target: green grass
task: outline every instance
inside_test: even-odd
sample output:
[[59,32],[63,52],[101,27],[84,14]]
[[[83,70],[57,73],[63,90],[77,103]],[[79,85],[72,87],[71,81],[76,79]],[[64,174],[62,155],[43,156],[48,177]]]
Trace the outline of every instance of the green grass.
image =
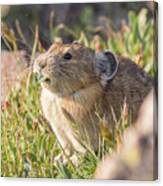
[[[1,122],[1,143],[2,152],[1,175],[9,177],[38,177],[61,178],[91,178],[99,161],[106,152],[111,153],[118,147],[120,137],[129,124],[126,114],[122,110],[122,116],[115,131],[115,135],[110,137],[106,131],[102,127],[102,136],[101,145],[97,153],[89,151],[85,157],[78,155],[78,167],[75,167],[69,160],[67,165],[63,165],[61,161],[54,161],[54,158],[62,153],[62,150],[57,141],[55,136],[50,129],[42,114],[39,100],[40,94],[40,86],[32,75],[26,80],[22,82],[20,88],[13,88],[2,105]],[[83,44],[96,50],[101,50],[108,49],[118,54],[131,58],[146,71],[149,75],[153,76],[155,72],[153,61],[153,40],[154,36],[153,29],[153,19],[147,20],[147,12],[144,8],[137,16],[134,12],[129,12],[129,24],[124,24],[121,29],[117,32],[110,28],[108,40],[103,38],[103,32],[95,36],[93,32],[89,27],[84,30],[77,29],[73,30],[65,26],[61,28],[62,27],[51,28],[50,33],[52,40],[60,37],[60,29],[61,29],[73,36],[74,40],[78,39]],[[17,49],[16,44],[16,40],[13,33],[10,33],[10,28],[5,28],[8,30],[3,32],[3,38],[10,46],[12,50]],[[41,47],[38,36],[38,27],[36,27],[36,33],[34,37],[34,43],[31,55],[34,59],[36,51],[41,52],[45,50]]]
[[30,84],[28,88],[26,82],[22,83],[21,89],[13,89],[7,98],[2,107],[2,165],[2,176],[38,177],[77,178],[87,178],[91,177],[97,164],[97,160],[92,153],[88,153],[86,158],[79,157],[79,166],[78,170],[77,168],[69,162],[67,166],[62,165],[62,161],[55,162],[54,158],[62,152],[62,151],[54,135],[49,128],[47,123],[44,119],[41,112],[39,100],[39,85],[33,76],[31,76],[30,80]]

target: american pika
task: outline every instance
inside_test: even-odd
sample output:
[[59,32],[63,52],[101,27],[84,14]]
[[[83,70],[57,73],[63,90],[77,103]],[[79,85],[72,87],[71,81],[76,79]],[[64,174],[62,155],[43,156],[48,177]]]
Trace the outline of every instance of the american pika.
[[[37,72],[40,77],[42,87],[41,98],[41,103],[43,112],[46,118],[49,122],[56,136],[67,155],[72,155],[75,150],[81,153],[85,153],[85,149],[82,144],[89,144],[95,151],[98,147],[100,131],[100,121],[99,116],[106,122],[109,127],[115,127],[115,117],[118,119],[121,113],[121,109],[125,99],[128,106],[129,111],[131,111],[133,120],[136,118],[139,107],[152,86],[152,80],[146,73],[130,60],[125,58],[116,56],[111,52],[97,52],[78,43],[76,42],[70,44],[54,43],[47,52],[44,53],[37,57],[34,63],[34,72]],[[114,113],[114,119],[113,116],[113,111]]]

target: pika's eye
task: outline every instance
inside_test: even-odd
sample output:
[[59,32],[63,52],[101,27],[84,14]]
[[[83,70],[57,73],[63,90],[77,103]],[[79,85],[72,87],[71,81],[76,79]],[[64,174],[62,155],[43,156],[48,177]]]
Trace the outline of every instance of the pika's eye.
[[64,58],[64,59],[69,60],[73,57],[72,56],[70,53],[65,53]]

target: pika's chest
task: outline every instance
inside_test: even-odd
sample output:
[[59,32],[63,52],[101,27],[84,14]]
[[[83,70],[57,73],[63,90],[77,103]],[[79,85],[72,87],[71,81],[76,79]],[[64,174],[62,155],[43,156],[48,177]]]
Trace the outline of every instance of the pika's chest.
[[49,91],[50,90],[43,88],[41,94],[41,103],[43,112],[46,118],[50,123],[52,119],[53,121],[57,119],[62,120],[69,120],[70,118],[76,120],[78,120],[86,116],[87,110],[86,112],[87,108],[82,104],[77,103],[79,102],[74,103],[73,101],[68,99],[64,99],[64,100],[58,97],[54,94]]
[[52,118],[54,114],[53,113],[55,112],[53,111],[57,109],[56,103],[57,105],[56,100],[57,102],[56,96],[47,89],[43,88],[41,92],[41,96],[40,99],[43,113],[44,113],[46,119],[50,122],[52,121]]
[[[57,122],[61,123],[62,122],[74,122],[79,124],[82,123],[82,124],[86,123],[95,122],[95,121],[97,118],[96,114],[95,116],[96,107],[98,104],[99,103],[94,100],[88,100],[76,99],[76,101],[69,99],[64,99],[60,98],[54,94],[49,91],[50,90],[43,88],[41,94],[41,99],[42,110],[46,118],[50,123],[55,121],[55,123]],[[90,103],[87,102],[91,101],[90,102]]]

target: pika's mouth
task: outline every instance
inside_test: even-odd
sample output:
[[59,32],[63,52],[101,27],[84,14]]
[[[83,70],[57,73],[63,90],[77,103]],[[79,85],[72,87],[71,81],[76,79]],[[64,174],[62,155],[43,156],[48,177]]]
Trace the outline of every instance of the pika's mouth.
[[42,74],[38,73],[36,73],[36,79],[37,79],[39,83],[50,83],[50,78]]

